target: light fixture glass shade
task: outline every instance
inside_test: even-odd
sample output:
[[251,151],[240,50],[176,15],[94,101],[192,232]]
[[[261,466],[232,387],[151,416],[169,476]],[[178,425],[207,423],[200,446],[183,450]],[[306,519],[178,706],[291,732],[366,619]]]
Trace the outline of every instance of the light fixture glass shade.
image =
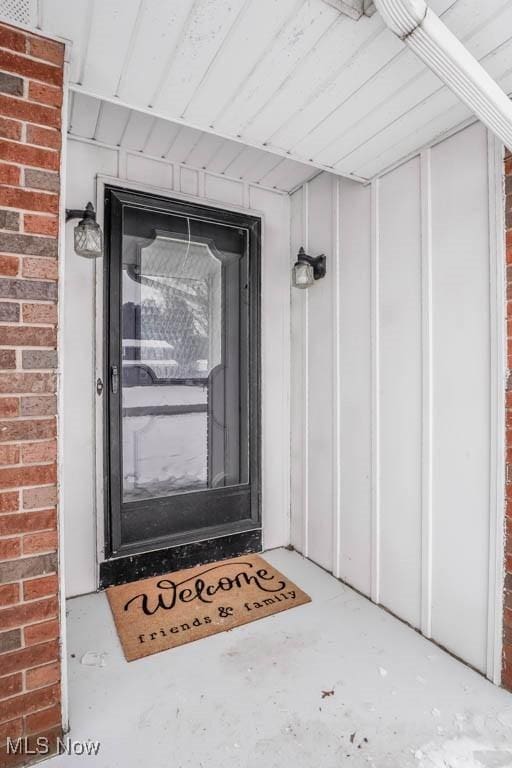
[[95,221],[84,219],[74,228],[74,249],[77,255],[87,258],[97,258],[101,256],[103,251],[102,233],[100,227]]
[[308,288],[314,284],[314,271],[313,266],[307,263],[298,261],[294,264],[293,271],[293,283],[294,287],[302,289]]

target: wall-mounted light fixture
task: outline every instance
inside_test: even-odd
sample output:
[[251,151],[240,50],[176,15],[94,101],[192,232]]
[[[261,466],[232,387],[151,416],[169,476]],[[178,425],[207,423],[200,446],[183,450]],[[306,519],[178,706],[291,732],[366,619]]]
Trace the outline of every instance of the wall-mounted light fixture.
[[92,203],[88,202],[84,210],[66,209],[66,221],[77,218],[81,219],[74,229],[74,249],[77,254],[85,258],[93,259],[102,256],[103,250],[103,240],[101,228],[96,221],[96,213]]
[[306,254],[302,246],[298,251],[297,260],[293,267],[293,285],[297,288],[307,288],[314,284],[315,281],[324,277],[326,273],[326,256],[323,254],[317,257],[313,257]]

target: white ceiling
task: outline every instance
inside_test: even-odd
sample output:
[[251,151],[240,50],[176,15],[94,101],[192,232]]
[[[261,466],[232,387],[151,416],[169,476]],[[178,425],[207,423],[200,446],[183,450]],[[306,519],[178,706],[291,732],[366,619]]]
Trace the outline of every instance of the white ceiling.
[[[369,178],[470,117],[469,111],[385,27],[378,13],[355,22],[324,0],[86,0],[39,0],[39,24],[44,32],[72,40],[71,82],[73,89],[234,140],[345,175]],[[430,5],[508,92],[512,89],[512,2],[508,0],[430,0]]]
[[97,142],[181,164],[276,189],[288,193],[319,172],[316,168],[272,153],[207,133],[110,102],[103,101],[80,93],[72,93],[69,105],[69,115],[68,132],[71,136],[93,140]]

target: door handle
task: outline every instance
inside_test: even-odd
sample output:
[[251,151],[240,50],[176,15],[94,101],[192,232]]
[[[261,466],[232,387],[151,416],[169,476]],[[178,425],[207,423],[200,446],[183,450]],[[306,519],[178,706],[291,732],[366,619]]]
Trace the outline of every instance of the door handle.
[[119,390],[119,367],[116,365],[112,365],[111,370],[111,390],[113,394],[117,394]]

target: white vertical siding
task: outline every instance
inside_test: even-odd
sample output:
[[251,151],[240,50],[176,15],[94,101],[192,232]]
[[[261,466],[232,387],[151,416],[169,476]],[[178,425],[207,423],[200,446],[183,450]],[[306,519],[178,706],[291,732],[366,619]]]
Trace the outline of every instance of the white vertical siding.
[[[290,204],[288,195],[177,164],[160,161],[121,149],[100,147],[89,142],[70,140],[68,144],[67,167],[66,207],[77,208],[96,198],[96,176],[100,174],[154,187],[165,192],[198,196],[198,200],[220,206],[243,206],[262,214],[262,339],[261,354],[263,399],[262,406],[262,479],[264,546],[270,548],[287,545],[290,540],[289,436],[290,326],[289,280]],[[96,309],[94,264],[77,257],[73,250],[72,235],[73,225],[67,225],[65,285],[63,290],[64,336],[66,368],[64,380],[64,472],[74,480],[65,483],[63,500],[66,531],[66,590],[68,597],[96,590],[96,543],[94,422],[95,378],[94,374]]]
[[[292,290],[291,295],[291,452],[291,509],[293,513],[291,517],[291,542],[300,551],[306,554],[306,541],[305,528],[307,524],[307,503],[308,499],[307,486],[307,389],[307,303],[309,292],[304,290]],[[301,187],[291,198],[291,268],[296,259],[296,255],[300,247],[307,247],[307,219],[304,215],[308,193],[307,187]]]
[[[487,133],[479,123],[473,125],[421,153],[365,187],[343,179],[337,198],[334,178],[324,174],[294,194],[292,202],[292,242],[295,249],[301,232],[309,231],[308,252],[328,254],[328,276],[303,296],[292,297],[292,324],[301,323],[301,332],[292,326],[293,396],[292,413],[298,421],[292,433],[292,541],[296,547],[480,670],[494,674],[489,651],[498,636],[499,618],[491,621],[500,584],[489,587],[488,573],[496,572],[490,538],[497,526],[496,471],[492,459],[501,449],[491,445],[492,382],[503,381],[499,349],[491,347],[495,324],[503,320],[503,306],[490,307],[491,268],[496,274],[496,238],[490,237]],[[337,292],[330,287],[336,250],[331,236],[337,224],[340,235]],[[332,533],[339,529],[339,553],[334,563]],[[339,405],[339,436],[332,412]],[[306,193],[306,223],[299,221]],[[339,447],[339,456],[332,479],[333,458]],[[306,413],[300,402],[308,393]]]
[[431,156],[432,194],[433,387],[433,533],[432,634],[444,645],[480,669],[484,667],[486,657],[489,554],[490,352],[488,197],[486,131],[477,125],[433,148]]
[[422,348],[421,343],[421,243],[420,164],[417,156],[380,180],[379,188],[379,272],[377,316],[379,327],[379,389],[380,525],[379,590],[381,602],[415,626],[419,626],[421,586],[421,489]]
[[[95,315],[94,307],[95,285],[94,264],[85,259],[78,258],[73,249],[73,228],[75,221],[66,226],[64,283],[61,295],[63,318],[62,340],[65,364],[65,374],[63,380],[63,405],[64,417],[62,427],[63,473],[66,479],[61,500],[64,512],[65,540],[64,554],[65,564],[66,594],[70,596],[93,591],[96,587],[96,538],[94,470],[95,462],[94,444],[95,440],[94,401]],[[95,201],[95,173],[117,176],[118,160],[116,151],[74,142],[68,142],[67,155],[66,207],[79,208],[89,201]]]
[[[333,321],[335,314],[331,277],[317,282],[314,289],[308,292],[309,343],[308,348],[308,424],[308,526],[307,530],[308,556],[327,569],[332,570],[332,538],[334,505],[332,460],[334,448],[334,376],[335,372],[332,347]],[[328,174],[321,174],[308,184],[309,236],[309,247],[313,255],[333,253],[333,241],[332,214],[335,178]]]
[[371,214],[371,187],[343,180],[341,184],[341,192],[339,216],[341,224],[341,249],[339,269],[340,299],[340,399],[341,447],[339,464],[341,500],[340,505],[340,551],[339,576],[366,594],[371,594],[371,523],[372,493],[370,468],[372,459],[371,424],[372,403],[371,380],[371,233],[369,225]]
[[289,300],[290,282],[289,259],[290,232],[289,219],[289,199],[287,195],[272,193],[254,186],[249,186],[249,204],[251,209],[262,212],[264,217],[262,243],[261,284],[261,384],[262,411],[261,415],[262,433],[262,500],[263,546],[268,549],[288,544],[290,539],[290,395],[289,391],[290,369],[290,304]]

